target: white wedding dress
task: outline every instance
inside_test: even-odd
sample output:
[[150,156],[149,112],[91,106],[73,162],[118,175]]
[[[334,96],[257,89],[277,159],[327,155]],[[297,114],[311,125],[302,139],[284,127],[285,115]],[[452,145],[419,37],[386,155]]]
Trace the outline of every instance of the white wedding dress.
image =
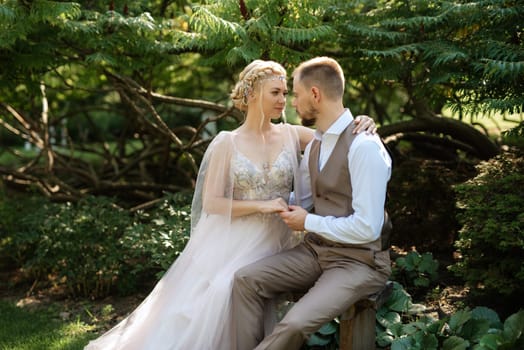
[[[234,218],[209,214],[203,210],[192,230],[191,237],[184,250],[148,296],[129,316],[109,331],[87,345],[86,350],[102,349],[149,350],[234,350],[230,296],[234,273],[238,268],[296,244],[295,239],[277,214],[257,214]],[[228,164],[232,185],[231,195],[235,199],[249,199],[262,200],[280,197],[288,200],[293,182],[297,153],[293,142],[285,146],[268,171],[258,168],[234,144],[234,132],[223,132],[216,138],[229,140],[231,160]]]

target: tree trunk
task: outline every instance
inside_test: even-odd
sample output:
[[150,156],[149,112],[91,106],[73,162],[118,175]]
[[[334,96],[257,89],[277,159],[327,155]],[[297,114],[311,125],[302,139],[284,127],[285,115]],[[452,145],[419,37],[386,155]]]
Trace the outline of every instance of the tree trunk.
[[[449,118],[429,116],[425,116],[425,118],[396,123],[380,127],[378,131],[381,137],[387,141],[391,137],[400,135],[400,139],[404,133],[408,133],[419,132],[424,133],[435,135],[446,135],[463,144],[470,146],[474,156],[484,160],[491,158],[499,153],[499,147],[484,134],[468,124]],[[427,142],[431,142],[431,137]]]

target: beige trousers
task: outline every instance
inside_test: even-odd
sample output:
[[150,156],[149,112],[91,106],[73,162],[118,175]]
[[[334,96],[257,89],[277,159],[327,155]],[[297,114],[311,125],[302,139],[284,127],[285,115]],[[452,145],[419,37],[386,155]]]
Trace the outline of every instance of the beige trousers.
[[[277,349],[288,350],[299,349],[307,338],[324,324],[339,316],[354,303],[364,297],[377,292],[384,287],[391,272],[389,251],[375,252],[369,251],[372,266],[354,259],[350,254],[355,250],[339,246],[333,247],[318,244],[306,237],[305,242],[292,249],[264,259],[240,269],[235,275],[233,291],[233,309],[234,331],[236,335],[237,350],[248,350]],[[280,322],[275,327],[272,333],[264,338],[264,306],[268,300],[287,292],[303,292],[308,291],[301,299],[297,301]]]

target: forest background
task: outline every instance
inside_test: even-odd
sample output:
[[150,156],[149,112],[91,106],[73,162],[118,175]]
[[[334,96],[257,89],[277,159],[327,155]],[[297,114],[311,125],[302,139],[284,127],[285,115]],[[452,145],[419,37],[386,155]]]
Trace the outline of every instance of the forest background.
[[[26,348],[19,328],[9,318],[21,309],[37,304],[35,313],[58,301],[48,316],[62,324],[79,324],[67,346],[43,335],[27,348],[75,348],[113,324],[138,303],[184,247],[189,235],[189,204],[199,162],[210,139],[220,130],[230,130],[242,123],[242,113],[232,108],[228,96],[240,69],[255,58],[270,59],[283,63],[289,73],[302,60],[324,54],[339,60],[347,77],[345,102],[355,114],[369,114],[379,125],[378,132],[393,153],[394,169],[389,188],[388,208],[394,223],[392,246],[394,294],[377,315],[377,347],[397,349],[466,349],[519,348],[523,343],[524,239],[524,125],[523,118],[524,92],[523,3],[515,0],[469,1],[343,1],[297,0],[152,1],[96,0],[79,2],[0,0],[0,254],[2,307],[0,345],[10,349]],[[337,320],[312,338],[306,347],[337,348]],[[299,122],[293,109],[286,110],[287,122]]]

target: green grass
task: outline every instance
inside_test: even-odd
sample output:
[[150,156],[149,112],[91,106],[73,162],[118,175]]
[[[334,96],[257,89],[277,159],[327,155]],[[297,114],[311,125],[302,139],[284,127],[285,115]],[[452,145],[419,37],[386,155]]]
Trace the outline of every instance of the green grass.
[[37,308],[31,311],[25,308],[15,306],[15,304],[0,300],[0,350],[68,350],[83,349],[89,340],[95,337],[90,331],[91,327],[80,321],[62,321],[59,317],[59,311],[51,306],[46,308]]
[[[463,118],[463,122],[471,124],[472,123],[481,131],[487,130],[489,134],[494,137],[498,136],[503,132],[515,127],[524,120],[524,113],[510,115],[506,114],[494,113],[492,114],[466,114]],[[459,120],[458,119],[458,115],[454,114],[449,108],[445,108],[442,112],[443,116]]]

